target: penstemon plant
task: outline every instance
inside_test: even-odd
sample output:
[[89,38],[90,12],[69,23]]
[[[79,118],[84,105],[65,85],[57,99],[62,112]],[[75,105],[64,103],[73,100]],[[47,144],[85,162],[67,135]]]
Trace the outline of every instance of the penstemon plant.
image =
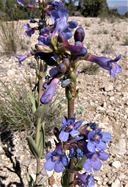
[[[61,87],[64,88],[67,101],[67,115],[62,120],[62,128],[53,127],[53,132],[55,136],[55,151],[46,153],[46,161],[44,164],[44,168],[49,171],[62,172],[61,183],[62,187],[71,187],[75,186],[86,187],[92,187],[95,185],[92,173],[100,169],[103,161],[107,160],[108,156],[108,152],[105,152],[107,142],[111,141],[111,134],[108,132],[102,132],[102,129],[98,127],[96,123],[82,124],[81,120],[76,121],[74,114],[74,103],[79,91],[76,87],[76,81],[79,74],[77,70],[80,60],[93,62],[97,64],[108,71],[111,76],[116,80],[116,73],[121,73],[121,68],[116,62],[122,57],[119,55],[114,59],[108,58],[103,56],[99,57],[87,52],[87,50],[84,46],[83,41],[85,37],[85,33],[83,28],[78,26],[77,20],[69,21],[68,22],[69,14],[63,3],[59,0],[55,0],[51,2],[47,2],[44,0],[35,0],[29,2],[32,4],[27,4],[25,5],[24,0],[16,0],[21,6],[26,6],[27,8],[39,10],[40,14],[40,18],[37,22],[32,16],[30,19],[30,23],[37,23],[37,27],[32,27],[28,24],[24,25],[26,37],[30,37],[37,31],[39,32],[38,41],[34,48],[27,54],[21,56],[15,55],[18,60],[20,66],[25,59],[33,56],[36,59],[37,65],[36,73],[37,81],[32,91],[29,93],[32,104],[33,113],[37,118],[35,140],[30,136],[27,137],[29,147],[37,162],[36,178],[35,182],[32,178],[30,174],[27,174],[28,184],[29,187],[43,187],[44,185],[39,183],[39,177],[41,169],[41,158],[44,153],[45,146],[45,122],[43,117],[47,111],[48,105],[52,100],[55,94],[56,88],[59,83],[61,83]],[[47,23],[47,17],[51,18],[52,22],[51,25]],[[70,44],[69,39],[74,37],[74,44]],[[37,100],[32,92],[37,92],[38,96]],[[47,76],[47,66],[51,67]],[[71,32],[75,28],[74,34]]]

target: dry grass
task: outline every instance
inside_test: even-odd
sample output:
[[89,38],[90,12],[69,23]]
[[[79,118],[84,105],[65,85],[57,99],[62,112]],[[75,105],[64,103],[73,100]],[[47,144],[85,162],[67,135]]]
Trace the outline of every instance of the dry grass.
[[27,49],[27,45],[26,47],[25,42],[23,38],[22,40],[21,33],[21,29],[18,28],[22,28],[21,27],[18,21],[1,21],[0,24],[0,44],[3,51],[7,54],[13,54],[17,52],[19,50],[23,50]]

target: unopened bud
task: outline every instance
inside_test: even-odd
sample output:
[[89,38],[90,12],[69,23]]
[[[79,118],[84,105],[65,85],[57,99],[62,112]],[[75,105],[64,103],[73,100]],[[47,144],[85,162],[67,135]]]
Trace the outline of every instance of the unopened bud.
[[78,27],[80,28],[77,28],[74,34],[74,38],[75,42],[78,41],[84,42],[83,41],[85,37],[85,33],[83,28],[82,27]]
[[65,64],[61,63],[58,65],[58,70],[62,73],[64,74],[67,70],[67,68]]
[[67,66],[65,67],[69,67],[70,65],[70,60],[68,58],[64,58],[63,60],[63,64]]
[[39,52],[48,53],[54,52],[53,51],[50,47],[51,46],[48,46],[44,44],[40,45],[42,44],[36,44],[35,47]]
[[52,46],[53,46],[56,51],[57,49],[58,37],[56,36],[52,36],[50,41]]
[[71,80],[75,81],[77,76],[74,72],[70,72],[69,77]]

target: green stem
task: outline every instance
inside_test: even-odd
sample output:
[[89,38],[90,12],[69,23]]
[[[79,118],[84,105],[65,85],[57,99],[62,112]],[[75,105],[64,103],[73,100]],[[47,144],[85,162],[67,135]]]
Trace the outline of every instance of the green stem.
[[37,164],[36,173],[36,177],[35,184],[38,184],[38,180],[40,172],[40,166],[41,166],[40,162],[40,158],[37,158],[36,160]]
[[[68,118],[74,118],[74,104],[75,100],[76,86],[76,80],[74,83],[74,88],[71,89],[71,92],[73,96],[71,99],[68,99]],[[69,186],[71,182],[72,183],[74,180],[75,174],[74,173],[70,171],[71,170],[73,169],[73,159],[70,159],[69,168],[70,170],[69,169],[68,176],[68,182]]]

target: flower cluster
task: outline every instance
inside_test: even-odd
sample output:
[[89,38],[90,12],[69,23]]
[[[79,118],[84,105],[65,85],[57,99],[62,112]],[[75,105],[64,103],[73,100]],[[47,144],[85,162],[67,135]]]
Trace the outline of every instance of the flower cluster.
[[[51,25],[47,24],[45,19],[41,15],[41,19],[37,21],[32,17],[30,19],[30,23],[37,23],[37,27],[31,27],[30,24],[26,24],[22,27],[25,29],[25,36],[30,37],[37,31],[39,31],[38,39],[34,49],[29,53],[21,56],[15,55],[19,62],[19,66],[26,58],[33,56],[36,58],[44,60],[47,65],[52,67],[49,73],[50,77],[46,84],[48,85],[42,96],[40,100],[42,104],[46,104],[50,102],[55,94],[56,86],[60,81],[63,88],[67,87],[71,88],[73,80],[76,79],[77,73],[73,73],[76,72],[76,68],[79,60],[82,59],[85,61],[93,62],[97,64],[108,71],[111,76],[116,80],[116,73],[121,73],[121,67],[116,62],[122,57],[119,55],[114,59],[102,56],[100,57],[87,52],[87,50],[83,43],[85,37],[85,33],[83,28],[78,26],[77,20],[69,21],[68,22],[69,14],[63,3],[59,0],[55,0],[52,2],[48,2],[42,1],[38,4],[37,0],[30,1],[31,4],[25,4],[24,0],[17,0],[18,3],[23,6],[27,6],[27,8],[36,9],[41,7],[45,14],[50,17],[52,21]],[[75,29],[74,34],[74,44],[70,44],[69,39],[73,36],[72,29]],[[69,97],[73,97],[72,92]]]
[[[53,169],[57,172],[64,171],[65,167],[69,168],[68,167],[70,158],[71,159],[73,159],[74,165],[73,163],[74,168],[72,168],[76,174],[77,178],[74,180],[73,184],[79,184],[77,185],[84,187],[82,186],[89,187],[94,186],[94,179],[92,175],[90,172],[98,171],[101,167],[102,165],[102,161],[104,161],[108,159],[108,153],[103,151],[107,150],[106,149],[106,143],[110,141],[111,141],[111,137],[110,133],[106,132],[104,132],[94,124],[95,128],[91,129],[88,124],[82,125],[82,121],[76,121],[75,123],[75,118],[66,118],[66,117],[62,119],[62,127],[60,130],[56,128],[54,129],[54,133],[57,139],[55,151],[47,153],[46,160],[47,160],[44,166],[46,170],[53,170]],[[83,174],[79,172],[77,172],[84,168],[85,172]],[[82,167],[78,165],[83,162]],[[77,167],[77,171],[76,173],[76,169]]]

